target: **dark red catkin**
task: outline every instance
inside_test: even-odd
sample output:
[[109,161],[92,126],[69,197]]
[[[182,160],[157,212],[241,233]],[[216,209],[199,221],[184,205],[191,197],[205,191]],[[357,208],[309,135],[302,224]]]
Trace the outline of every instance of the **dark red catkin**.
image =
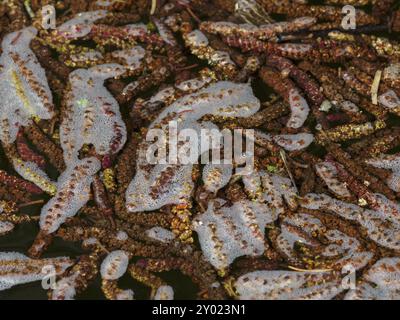
[[262,80],[277,93],[289,104],[289,93],[291,89],[296,89],[296,86],[292,80],[288,78],[283,76],[282,74],[270,67],[266,66],[260,69],[259,75]]
[[395,0],[377,0],[379,1],[374,1],[374,3],[372,9],[372,15],[376,17],[381,20],[382,23],[385,23],[390,13],[391,8]]
[[16,141],[16,145],[19,156],[20,155],[21,159],[28,162],[32,162],[36,164],[41,168],[44,168],[46,164],[44,157],[36,153],[29,146],[27,141],[24,136],[23,131],[24,130],[20,130],[18,133]]
[[317,120],[317,122],[321,124],[323,128],[328,128],[328,124],[326,122],[325,116],[319,109],[325,98],[321,92],[319,84],[313,79],[305,72],[299,68],[292,62],[288,59],[281,57],[272,55],[267,57],[266,62],[267,65],[274,67],[281,71],[283,73],[287,73],[306,94],[310,101],[313,113]]
[[245,52],[251,51],[257,53],[266,53],[272,55],[277,55],[296,60],[310,60],[318,63],[322,62],[331,63],[335,63],[344,62],[350,59],[363,57],[365,59],[369,61],[376,61],[376,55],[374,51],[368,47],[359,45],[354,43],[347,43],[330,40],[320,40],[322,39],[313,40],[309,43],[279,43],[259,41],[253,37],[245,37],[245,38],[233,35],[234,36],[223,37],[222,40],[230,46],[239,48]]
[[32,40],[30,47],[37,57],[41,65],[57,76],[60,80],[65,81],[68,79],[69,75],[72,70],[68,67],[56,59],[53,58],[52,54],[50,49],[43,45],[37,40]]
[[23,190],[27,191],[33,194],[42,194],[43,192],[41,189],[34,184],[30,182],[28,182],[20,178],[10,175],[6,172],[4,170],[0,170],[0,183],[4,184],[4,185]]
[[398,10],[393,14],[392,21],[392,27],[391,25],[392,30],[396,32],[400,32],[400,10]]
[[378,207],[375,195],[367,188],[367,186],[359,181],[353,176],[340,164],[332,160],[328,160],[333,164],[337,170],[337,175],[339,180],[346,184],[351,191],[352,191],[359,199],[362,205],[365,200],[370,207],[379,209],[379,205]]
[[107,216],[112,216],[113,214],[113,210],[110,203],[106,190],[102,181],[98,175],[97,174],[94,178],[92,186],[93,188],[93,193],[95,202],[99,209]]
[[25,133],[29,140],[34,144],[37,149],[49,159],[50,164],[56,168],[59,172],[63,172],[65,170],[65,166],[62,149],[47,137],[47,135],[35,124],[31,124],[30,126],[25,128]]
[[[316,18],[319,20],[324,21],[341,22],[343,18],[342,7],[329,6],[323,5],[312,5],[299,3],[299,1],[281,0],[262,0],[261,2],[268,13],[284,14],[289,18],[294,18],[306,16],[311,16]],[[366,12],[357,8],[356,13],[357,25],[379,24],[379,19],[366,13]]]
[[352,175],[358,179],[362,183],[370,188],[376,192],[384,194],[387,197],[392,200],[393,200],[397,197],[390,188],[386,186],[386,184],[376,177],[370,174],[356,161],[346,152],[337,144],[332,143],[325,146],[325,147],[332,157],[338,162]]

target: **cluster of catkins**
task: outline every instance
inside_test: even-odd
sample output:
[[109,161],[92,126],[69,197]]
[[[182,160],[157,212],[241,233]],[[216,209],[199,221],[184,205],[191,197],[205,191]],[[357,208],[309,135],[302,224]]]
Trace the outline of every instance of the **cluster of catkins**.
[[[292,0],[115,0],[103,1],[7,0],[0,4],[0,245],[0,297],[7,297],[7,290],[17,285],[23,298],[25,284],[42,280],[49,265],[56,275],[56,284],[47,291],[49,299],[77,299],[100,277],[99,296],[112,300],[193,298],[206,299],[400,299],[400,42],[400,8],[395,0],[328,0],[315,4]],[[28,251],[19,253],[11,249],[19,246],[12,234],[28,224],[39,226],[37,234],[25,233],[24,243],[31,243]],[[174,270],[190,279],[197,294],[180,290],[181,281],[169,282],[163,273]],[[172,128],[179,138],[190,132],[200,138],[204,132],[220,132],[219,139],[206,143],[200,139],[177,139],[170,135]],[[343,5],[354,5],[355,28],[343,29]],[[150,288],[145,296],[126,286],[125,274]],[[344,271],[356,273],[355,286],[343,286]],[[60,249],[56,238],[75,243],[73,253]],[[154,131],[167,138],[154,149]],[[211,156],[219,155],[221,162],[199,160]],[[174,140],[181,156],[174,159]],[[195,158],[187,156],[190,148],[197,150]],[[235,139],[232,149],[225,142],[230,137]],[[43,22],[55,17],[54,26]],[[50,249],[53,258],[42,257]],[[150,152],[158,161],[148,160]]]

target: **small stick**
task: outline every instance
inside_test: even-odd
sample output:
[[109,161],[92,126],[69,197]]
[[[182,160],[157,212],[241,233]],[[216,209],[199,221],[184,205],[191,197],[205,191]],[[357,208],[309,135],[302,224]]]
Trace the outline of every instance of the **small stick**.
[[44,203],[44,200],[34,200],[36,201],[32,201],[25,203],[19,204],[18,207],[21,208],[22,208],[38,204],[40,204]]
[[381,70],[377,70],[372,84],[371,91],[371,95],[372,103],[375,105],[379,104],[378,103],[378,96],[379,86],[381,79],[382,75],[382,71]]
[[297,194],[298,194],[298,190],[294,179],[292,174],[289,169],[287,162],[286,154],[284,150],[282,148],[280,151],[280,155],[282,159],[286,170],[293,185],[295,189]]
[[319,272],[323,273],[326,272],[330,272],[334,270],[331,269],[315,269],[311,270],[305,269],[301,269],[296,267],[290,266],[288,266],[288,268],[295,271],[304,272]]
[[154,15],[154,14],[156,10],[157,4],[157,0],[152,0],[151,8],[150,13],[150,15]]

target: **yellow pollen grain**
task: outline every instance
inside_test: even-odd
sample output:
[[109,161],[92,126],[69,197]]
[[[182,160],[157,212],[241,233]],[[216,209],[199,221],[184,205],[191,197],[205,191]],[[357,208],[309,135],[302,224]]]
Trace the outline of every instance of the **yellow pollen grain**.
[[28,98],[25,93],[24,91],[22,82],[17,73],[15,70],[13,70],[11,71],[12,83],[14,84],[16,91],[17,94],[22,101],[24,105],[24,106],[28,111],[30,114],[34,114],[35,113],[32,107],[29,102]]

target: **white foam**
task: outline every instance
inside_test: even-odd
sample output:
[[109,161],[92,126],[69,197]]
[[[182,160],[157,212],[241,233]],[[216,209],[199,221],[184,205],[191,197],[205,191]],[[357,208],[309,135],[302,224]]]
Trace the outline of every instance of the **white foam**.
[[97,153],[101,155],[112,154],[119,152],[122,148],[126,141],[126,126],[122,119],[117,102],[104,86],[104,80],[121,74],[126,70],[118,64],[106,64],[93,67],[87,70],[81,69],[76,70],[69,75],[69,83],[71,88],[66,97],[67,105],[67,111],[60,126],[60,139],[64,153],[64,159],[67,164],[77,159],[79,151],[84,144],[93,144]]
[[91,32],[94,22],[102,18],[106,17],[108,11],[104,10],[96,10],[98,11],[83,12],[79,13],[73,18],[67,21],[61,25],[56,29],[59,34],[68,39],[76,39],[81,38],[87,35]]
[[182,91],[187,91],[187,92],[191,91],[195,91],[199,90],[212,82],[212,78],[208,77],[204,77],[206,78],[197,78],[184,81],[174,86],[178,89]]
[[74,300],[76,295],[76,289],[78,285],[77,281],[79,274],[77,271],[69,276],[63,278],[56,283],[56,287],[51,293],[51,300]]
[[350,192],[345,184],[340,181],[337,177],[337,170],[335,166],[331,162],[327,161],[323,161],[316,164],[315,166],[316,172],[320,178],[324,181],[327,186],[332,192],[340,197],[344,197],[348,198],[351,196]]
[[[29,125],[33,116],[43,119],[49,119],[53,117],[54,113],[54,108],[51,93],[44,70],[39,63],[36,57],[29,47],[31,40],[37,35],[37,30],[33,27],[30,27],[11,33],[5,36],[2,42],[2,53],[0,57],[0,64],[2,67],[0,70],[0,94],[2,101],[0,108],[0,120],[2,124],[0,127],[0,140],[7,144],[14,142],[20,127]],[[18,58],[26,69],[25,71],[15,62],[14,57]],[[30,72],[34,80],[29,81],[23,73]],[[33,82],[36,90],[33,89]],[[40,89],[40,95],[37,93]]]
[[[260,106],[259,100],[255,97],[249,84],[238,84],[231,82],[222,81],[213,84],[195,93],[188,94],[177,100],[161,112],[148,129],[161,129],[168,135],[168,121],[176,121],[178,134],[182,130],[189,128],[196,131],[200,135],[201,129],[218,129],[215,125],[209,122],[200,123],[197,121],[207,114],[230,117],[247,117],[257,112]],[[190,197],[194,186],[192,179],[192,165],[168,164],[157,164],[149,168],[148,161],[146,155],[151,144],[145,141],[140,144],[138,154],[137,173],[127,189],[126,196],[127,209],[131,212],[149,211],[158,209],[167,204],[185,204]],[[207,151],[211,148],[200,143],[197,147],[200,155]],[[167,179],[167,183],[160,186],[161,178]]]
[[378,194],[374,194],[377,206],[376,210],[365,209],[353,204],[334,199],[324,194],[308,194],[301,203],[301,206],[313,210],[325,210],[346,219],[354,221],[358,223],[365,228],[370,239],[382,246],[396,250],[400,250],[400,210],[398,204],[391,201],[382,195]]
[[187,40],[190,45],[191,46],[200,47],[204,47],[208,46],[209,42],[207,38],[204,33],[203,33],[199,30],[195,30],[193,31],[187,35]]
[[64,272],[67,268],[71,266],[73,261],[66,257],[61,257],[45,259],[31,259],[21,253],[13,252],[0,252],[0,291],[8,289],[16,285],[43,280],[42,279],[47,275],[43,272],[43,268],[49,266],[53,266],[57,274],[58,275]]
[[129,238],[127,233],[124,231],[118,231],[117,236],[116,234],[116,239],[120,241],[124,241],[128,239]]
[[375,167],[379,168],[388,169],[392,170],[392,175],[387,179],[386,183],[392,190],[396,192],[400,192],[400,154],[396,154],[392,155],[380,155],[379,157],[366,160],[366,163]]
[[389,91],[379,96],[378,99],[379,103],[386,108],[390,110],[400,108],[400,99],[393,90],[389,90]]
[[56,185],[48,176],[36,163],[32,162],[26,162],[16,158],[13,160],[13,164],[15,171],[25,179],[33,183],[48,194],[53,195],[56,191],[57,188]]
[[93,180],[93,176],[101,167],[100,161],[96,158],[92,157],[78,160],[70,165],[59,177],[57,183],[57,194],[41,209],[40,224],[41,229],[49,233],[55,232],[66,219],[75,215],[87,202],[90,198],[91,191],[90,187]]
[[156,26],[161,37],[166,44],[173,46],[177,46],[177,42],[175,38],[173,37],[172,32],[165,27],[158,19],[154,19],[153,21]]
[[14,229],[14,224],[13,224],[10,222],[4,221],[0,221],[0,236],[6,234],[10,232]]
[[343,101],[340,105],[341,108],[345,111],[351,112],[354,113],[359,113],[360,111],[359,107],[352,102],[350,101]]
[[134,291],[129,289],[127,290],[123,290],[117,293],[116,298],[116,300],[133,300],[134,298]]
[[[345,297],[346,300],[400,300],[400,259],[396,257],[391,258],[387,257],[376,262],[364,275],[362,282],[358,284],[356,289],[348,292]],[[371,282],[373,286],[370,285]]]
[[273,221],[278,217],[265,204],[246,200],[242,200],[234,203],[231,207],[225,206],[219,208],[223,200],[217,199],[210,202],[206,212],[197,216],[193,221],[193,230],[197,232],[202,251],[206,259],[217,269],[224,269],[230,265],[237,257],[245,255],[256,256],[262,255],[264,251],[265,240],[264,237],[266,224]]
[[287,127],[297,129],[303,126],[304,123],[307,119],[310,109],[306,100],[305,100],[297,89],[291,89],[289,93],[289,103],[291,111],[290,117],[287,123]]
[[277,144],[285,149],[285,150],[290,151],[296,151],[305,149],[314,141],[314,137],[312,134],[306,133],[298,133],[300,134],[288,135],[277,135],[273,137],[273,139]]
[[124,29],[129,35],[134,37],[142,35],[147,33],[147,27],[146,25],[142,23],[137,23],[139,24],[130,24],[123,27]]
[[154,300],[173,300],[174,298],[174,291],[172,287],[167,285],[163,285],[158,288],[156,293],[154,297]]
[[[293,216],[287,217],[282,221],[281,228],[281,232],[277,238],[276,244],[280,251],[284,253],[290,261],[301,263],[296,253],[294,245],[298,242],[309,247],[311,250],[319,248],[321,251],[320,256],[329,259],[340,257],[331,262],[331,268],[338,270],[347,265],[351,265],[357,270],[365,266],[373,257],[373,253],[364,251],[358,240],[354,237],[350,237],[336,229],[326,230],[326,226],[323,225],[320,220],[308,214],[297,213]],[[324,234],[328,242],[323,244],[315,238],[314,234]]]
[[239,295],[239,299],[244,300],[301,300],[305,299],[310,300],[329,300],[333,298],[338,294],[343,291],[340,278],[330,280],[330,273],[302,272],[280,270],[278,271],[257,271],[245,274],[239,277],[235,283],[235,288]]
[[135,69],[139,68],[144,57],[146,52],[142,47],[138,46],[134,46],[134,47],[122,50],[116,51],[114,51],[110,54],[115,58],[120,59],[124,62],[123,64],[130,67],[130,69]]
[[129,261],[129,256],[126,252],[121,250],[110,252],[107,256],[103,261],[100,270],[101,275],[103,279],[110,280],[116,280],[122,277],[125,273],[128,267]]
[[204,188],[210,192],[215,193],[222,188],[227,185],[232,175],[232,171],[233,167],[231,164],[213,164],[211,163],[204,166],[202,178],[204,183]]
[[153,228],[146,230],[146,235],[151,238],[159,241],[165,243],[167,243],[175,239],[175,237],[174,233],[164,228],[160,227],[153,227]]

